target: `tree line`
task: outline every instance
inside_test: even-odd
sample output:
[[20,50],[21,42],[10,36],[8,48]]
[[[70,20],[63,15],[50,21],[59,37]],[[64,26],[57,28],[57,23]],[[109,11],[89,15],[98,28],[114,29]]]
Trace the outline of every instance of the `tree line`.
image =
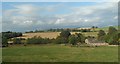
[[0,33],[2,34],[2,46],[7,46],[8,44],[8,39],[14,38],[17,37],[22,36],[22,33],[20,32],[16,32],[6,31],[8,32],[4,32]]
[[40,30],[30,31],[24,32],[27,33],[31,33],[44,32],[61,32],[65,30],[69,30],[71,32],[93,32],[94,31],[95,33],[95,29],[99,27],[95,26],[92,26],[91,29],[84,29],[72,28],[74,29],[66,28],[67,29],[61,28],[52,29],[44,30]]

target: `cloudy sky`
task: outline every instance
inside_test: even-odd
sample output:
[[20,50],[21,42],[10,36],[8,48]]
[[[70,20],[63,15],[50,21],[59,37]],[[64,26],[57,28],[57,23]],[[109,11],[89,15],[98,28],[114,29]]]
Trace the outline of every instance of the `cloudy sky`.
[[112,2],[78,2],[3,2],[2,5],[2,25],[3,31],[25,31],[36,30],[41,30],[53,28],[69,28],[84,27],[88,27],[95,26],[102,27],[114,25],[117,25],[118,23],[117,18],[118,20],[117,12],[118,14],[118,6],[117,2],[112,3]]

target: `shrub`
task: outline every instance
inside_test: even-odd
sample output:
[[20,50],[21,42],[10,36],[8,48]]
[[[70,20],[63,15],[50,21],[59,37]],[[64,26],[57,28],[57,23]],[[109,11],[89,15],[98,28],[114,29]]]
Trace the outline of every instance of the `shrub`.
[[64,44],[68,43],[68,39],[67,39],[63,37],[58,36],[55,40],[55,43],[58,44]]
[[22,38],[14,38],[13,41],[14,44],[23,44],[24,42],[22,41],[26,39]]
[[116,33],[117,31],[117,29],[111,26],[110,26],[108,31],[108,35],[111,35]]
[[76,45],[77,43],[77,37],[75,35],[71,35],[70,37],[69,35],[69,43],[73,45]]
[[84,35],[80,33],[77,33],[75,34],[77,38],[77,42],[84,43],[85,41],[85,36]]
[[30,44],[38,44],[42,43],[42,38],[40,37],[35,37],[37,36],[30,38],[27,39],[27,43]]
[[49,38],[45,38],[37,37],[36,36],[32,38],[28,38],[27,41],[28,44],[44,44],[51,43],[51,40]]
[[103,41],[105,40],[105,36],[106,34],[103,30],[99,30],[99,33],[97,34],[98,36],[98,40]]

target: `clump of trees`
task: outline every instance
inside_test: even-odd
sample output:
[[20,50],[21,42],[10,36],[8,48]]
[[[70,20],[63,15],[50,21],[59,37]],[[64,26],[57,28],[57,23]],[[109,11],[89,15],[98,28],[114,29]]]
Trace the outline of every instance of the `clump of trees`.
[[95,26],[90,27],[92,28],[93,32],[95,32],[95,28],[96,29],[99,27]]
[[115,28],[111,26],[110,26],[108,30],[108,33],[107,34],[102,30],[99,31],[98,36],[98,40],[107,42],[108,43],[112,45],[118,45],[120,43],[119,38],[120,40],[120,32]]
[[71,34],[69,30],[64,30],[66,31],[62,31],[60,34],[60,36],[59,36],[55,39],[55,43],[60,44],[66,44],[77,45],[77,43],[84,43],[85,39],[85,36],[83,34],[79,33]]
[[70,44],[75,45],[81,44],[85,43],[85,36],[80,33],[76,33],[74,34],[70,36],[69,35],[69,40],[68,40]]
[[64,30],[60,33],[60,37],[59,35],[56,39],[52,39],[46,38],[36,37],[36,36],[32,38],[28,38],[27,40],[27,44],[46,44],[50,43],[59,44],[66,44],[64,45],[69,44],[76,45],[78,43],[84,43],[85,39],[85,36],[80,33],[77,33],[73,35],[72,36],[69,30]]
[[18,32],[14,32],[9,31],[5,32],[2,32],[2,45],[3,47],[8,46],[8,39],[10,39],[16,37],[22,36],[22,33]]
[[67,44],[68,43],[68,39],[71,34],[69,30],[64,30],[59,34],[61,35],[56,38],[55,43],[62,44]]
[[2,37],[6,37],[8,39],[16,37],[22,36],[22,33],[20,32],[13,32],[10,31],[6,32],[2,32]]
[[109,43],[110,44],[114,45],[118,45],[119,44],[119,40],[120,36],[119,37],[120,32],[117,32],[119,31],[115,28],[111,26],[111,28],[110,26],[107,34],[105,38],[105,41]]

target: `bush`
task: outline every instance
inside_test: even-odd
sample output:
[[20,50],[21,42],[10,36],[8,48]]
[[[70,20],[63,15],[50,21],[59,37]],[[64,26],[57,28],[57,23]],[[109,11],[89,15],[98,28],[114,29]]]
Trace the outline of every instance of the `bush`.
[[23,44],[25,42],[21,42],[26,39],[22,38],[14,38],[13,41],[14,44]]
[[68,39],[67,39],[63,37],[58,36],[55,40],[55,43],[58,44],[64,44],[68,43]]
[[108,31],[108,35],[111,35],[116,33],[117,31],[117,29],[111,26],[110,26]]
[[84,35],[80,33],[77,33],[75,34],[77,38],[77,42],[84,43],[85,41],[85,36]]
[[105,40],[105,36],[106,34],[103,30],[99,30],[99,33],[97,34],[98,36],[98,40],[103,41]]
[[69,35],[69,43],[73,45],[76,45],[77,43],[77,37],[75,35],[71,35],[70,37]]
[[42,40],[42,44],[46,44],[51,43],[52,40],[48,39],[50,38],[43,38]]
[[32,38],[28,38],[27,41],[28,44],[44,44],[51,43],[51,40],[49,38],[45,38],[37,37],[36,36]]
[[27,41],[28,44],[41,44],[42,42],[42,38],[40,37],[36,37],[36,36],[32,38],[28,38]]

